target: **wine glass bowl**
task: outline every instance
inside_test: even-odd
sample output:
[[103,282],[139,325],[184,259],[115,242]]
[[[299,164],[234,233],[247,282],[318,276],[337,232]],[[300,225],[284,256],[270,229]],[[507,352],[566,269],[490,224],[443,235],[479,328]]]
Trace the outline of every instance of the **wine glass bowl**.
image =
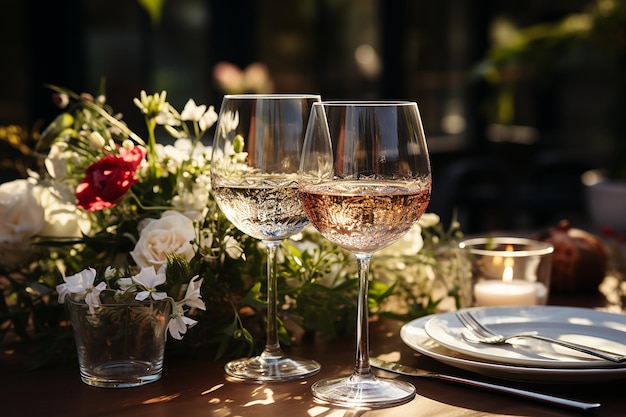
[[305,212],[311,223],[326,239],[352,252],[357,257],[359,280],[356,334],[356,364],[352,375],[320,380],[311,387],[312,395],[319,401],[335,405],[358,408],[383,408],[402,404],[411,400],[415,395],[415,388],[407,382],[376,377],[369,364],[369,337],[367,300],[370,259],[375,252],[395,242],[414,226],[425,211],[430,199],[431,187],[431,173],[428,151],[417,104],[413,102],[363,102],[328,102],[314,103],[304,142],[299,173],[299,195]]
[[273,382],[305,378],[319,372],[320,364],[312,360],[287,357],[281,349],[278,338],[277,312],[276,249],[283,240],[299,232],[309,223],[298,197],[297,173],[304,135],[312,104],[320,101],[319,95],[287,94],[244,94],[224,96],[216,128],[211,166],[211,188],[214,197],[224,215],[242,232],[263,242],[267,249],[267,338],[265,348],[259,356],[238,359],[228,362],[225,366],[226,373],[235,379],[259,382]]

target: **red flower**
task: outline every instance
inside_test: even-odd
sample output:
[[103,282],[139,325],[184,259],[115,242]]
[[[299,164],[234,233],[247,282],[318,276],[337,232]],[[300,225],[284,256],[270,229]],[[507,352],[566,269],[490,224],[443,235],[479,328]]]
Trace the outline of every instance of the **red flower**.
[[78,207],[91,212],[111,207],[117,203],[137,180],[135,174],[146,154],[145,150],[139,146],[131,149],[120,148],[119,155],[107,155],[91,165],[87,168],[85,177],[76,190],[76,196],[78,200]]

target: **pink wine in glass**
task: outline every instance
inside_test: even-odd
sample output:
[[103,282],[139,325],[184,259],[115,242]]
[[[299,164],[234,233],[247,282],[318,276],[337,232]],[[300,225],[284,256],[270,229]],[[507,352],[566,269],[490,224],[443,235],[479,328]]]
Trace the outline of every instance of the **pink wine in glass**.
[[424,213],[430,198],[430,183],[418,188],[404,186],[401,181],[351,181],[347,180],[315,185],[308,185],[300,189],[300,198],[304,210],[312,224],[330,241],[352,252],[373,253],[395,242],[409,230]]

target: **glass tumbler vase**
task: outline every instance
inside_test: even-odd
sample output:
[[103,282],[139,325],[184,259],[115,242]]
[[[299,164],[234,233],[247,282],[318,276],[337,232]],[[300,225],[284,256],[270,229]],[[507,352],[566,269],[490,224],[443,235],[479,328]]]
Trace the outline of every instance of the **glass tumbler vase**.
[[171,305],[168,301],[151,301],[114,304],[104,304],[91,309],[84,301],[76,301],[68,296],[67,303],[75,337],[81,380],[91,386],[121,388],[139,386],[158,380],[162,375],[167,326],[169,320]]

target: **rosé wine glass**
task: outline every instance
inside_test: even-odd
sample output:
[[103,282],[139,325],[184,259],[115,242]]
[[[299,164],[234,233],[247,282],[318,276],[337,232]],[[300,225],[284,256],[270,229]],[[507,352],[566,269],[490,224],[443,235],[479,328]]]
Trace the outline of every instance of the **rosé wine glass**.
[[225,215],[239,230],[263,242],[267,249],[267,329],[265,350],[258,356],[233,360],[225,364],[225,372],[235,379],[258,382],[274,382],[306,378],[319,372],[320,364],[313,360],[292,358],[285,355],[279,344],[277,324],[277,297],[276,250],[283,240],[299,232],[309,223],[298,197],[297,173],[304,136],[312,104],[320,101],[320,96],[299,94],[243,94],[225,96],[222,102],[214,140],[211,167],[211,188],[218,205]]
[[369,409],[395,406],[411,401],[415,395],[415,386],[403,381],[377,377],[372,371],[369,360],[368,294],[369,266],[372,255],[377,251],[395,242],[412,228],[426,210],[431,195],[431,172],[428,150],[417,104],[413,102],[368,101],[314,103],[305,137],[299,174],[299,197],[310,221],[326,239],[354,253],[357,259],[359,284],[357,304],[356,345],[356,366],[351,375],[324,379],[312,384],[311,392],[318,401],[339,406]]

